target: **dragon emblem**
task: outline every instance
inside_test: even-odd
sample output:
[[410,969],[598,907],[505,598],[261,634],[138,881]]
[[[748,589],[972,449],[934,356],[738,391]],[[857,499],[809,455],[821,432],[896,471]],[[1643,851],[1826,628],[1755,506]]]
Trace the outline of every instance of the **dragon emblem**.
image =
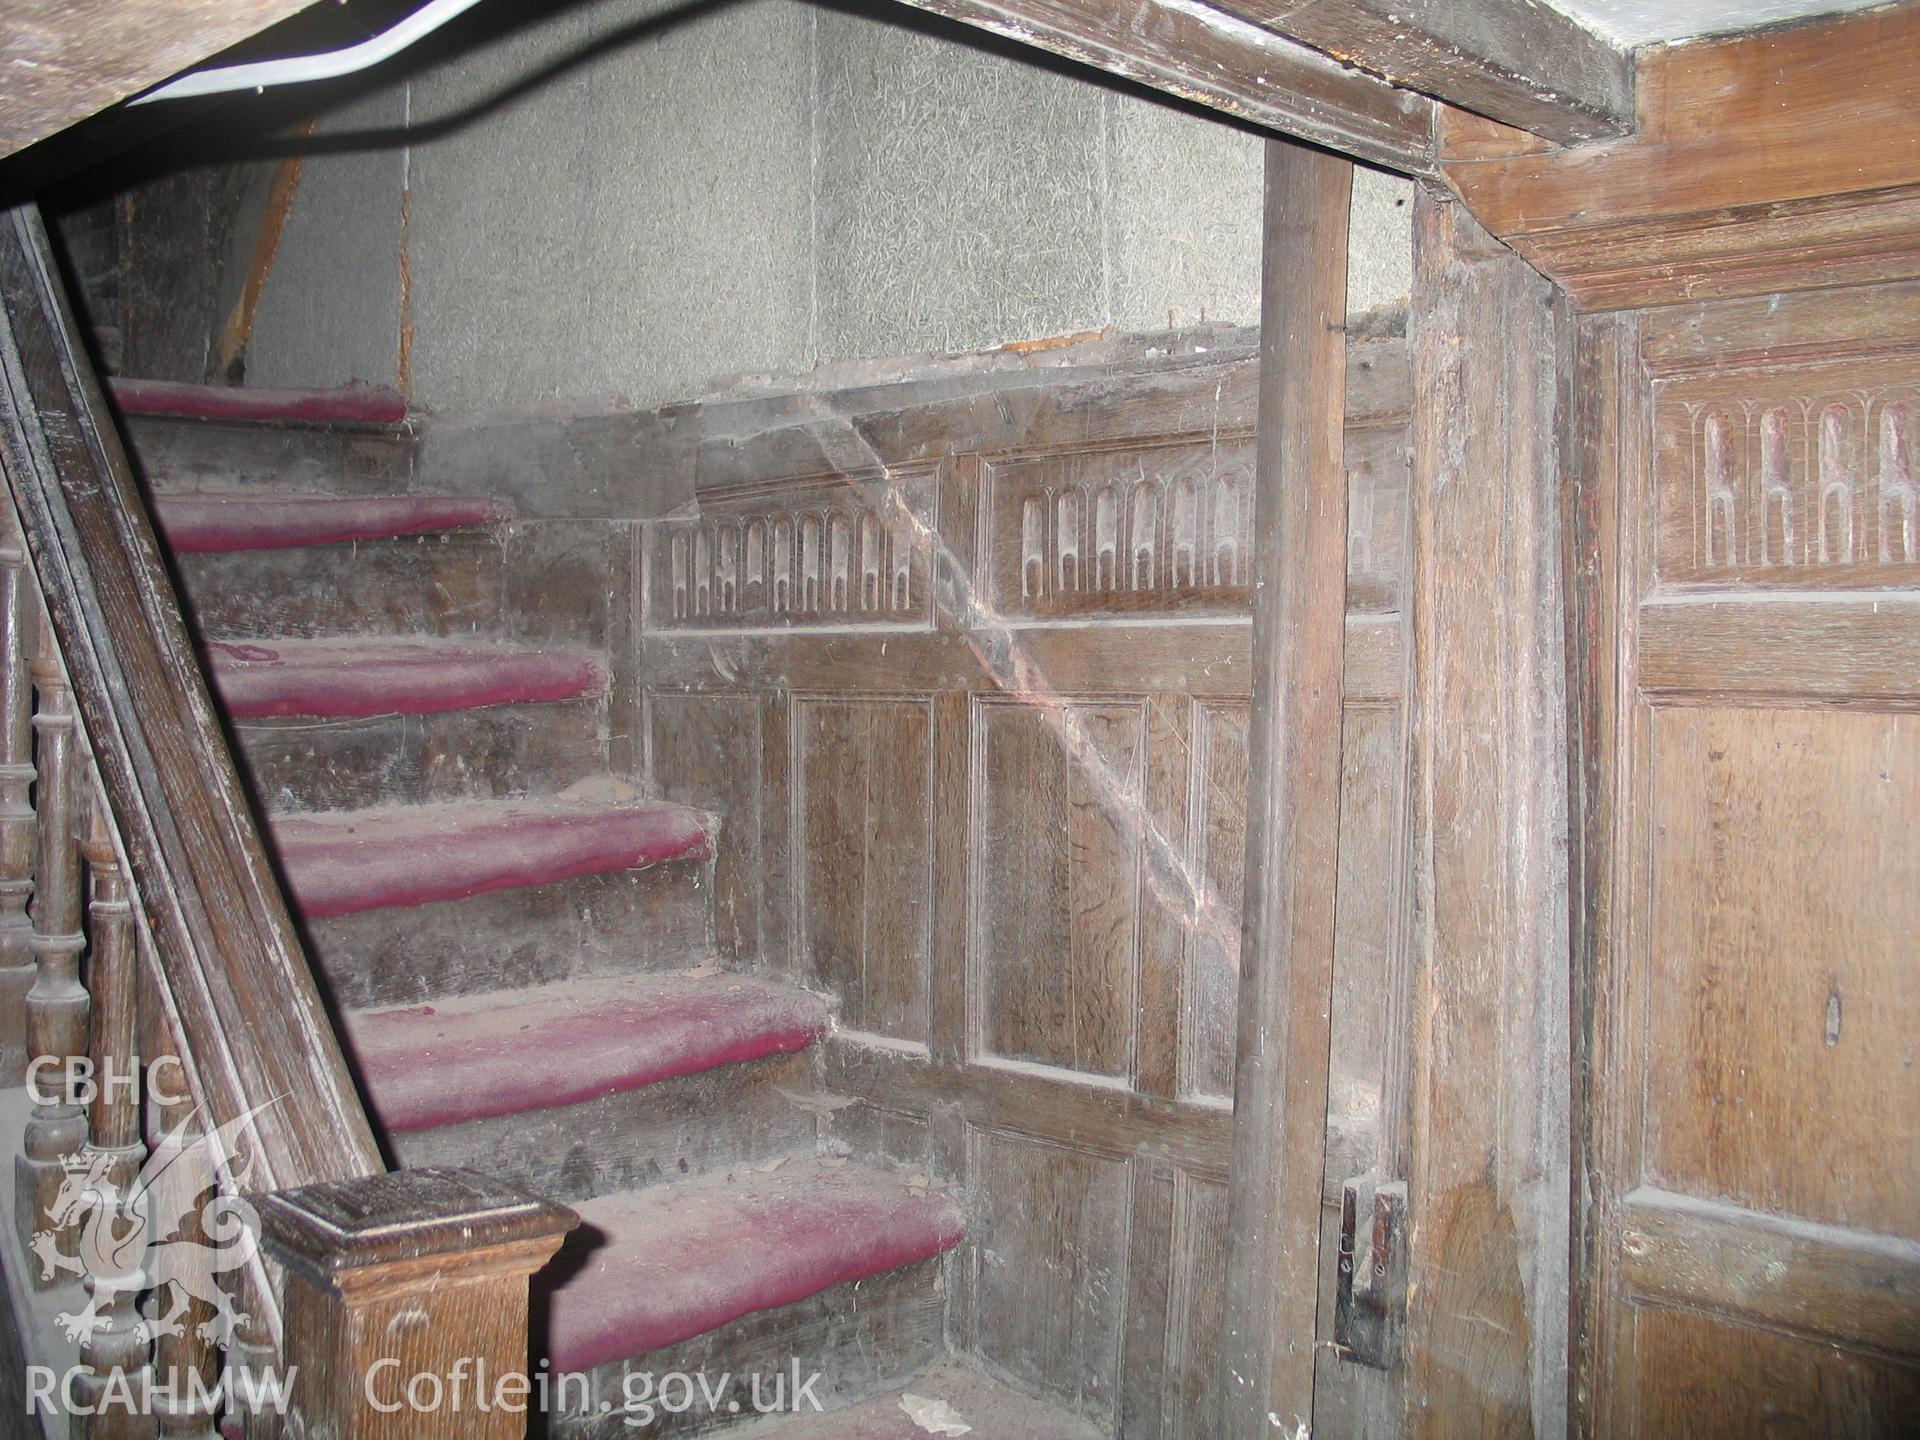
[[[109,1325],[108,1312],[119,1296],[152,1288],[156,1293],[155,1313],[137,1326],[144,1340],[183,1335],[188,1309],[196,1299],[212,1308],[214,1316],[195,1327],[201,1340],[227,1345],[235,1328],[252,1318],[237,1310],[218,1282],[219,1275],[247,1266],[257,1253],[259,1227],[256,1209],[240,1195],[252,1162],[238,1147],[253,1118],[275,1102],[269,1101],[202,1135],[189,1133],[200,1111],[190,1112],[155,1144],[123,1196],[113,1177],[113,1157],[86,1153],[65,1158],[63,1182],[46,1215],[50,1228],[37,1232],[31,1245],[41,1264],[43,1281],[68,1272],[92,1283],[88,1306],[77,1313],[63,1311],[55,1317],[69,1341],[80,1341]],[[62,1253],[60,1235],[77,1228],[76,1254]],[[171,1305],[162,1314],[157,1296],[163,1287],[171,1290]],[[208,1196],[217,1175],[226,1183]]]

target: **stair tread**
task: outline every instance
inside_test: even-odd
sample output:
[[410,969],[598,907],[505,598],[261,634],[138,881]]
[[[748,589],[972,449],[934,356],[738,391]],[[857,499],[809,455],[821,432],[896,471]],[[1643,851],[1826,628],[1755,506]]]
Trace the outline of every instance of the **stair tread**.
[[715,820],[704,812],[664,802],[585,800],[565,793],[552,800],[466,801],[275,817],[272,829],[284,872],[302,913],[310,919],[464,898],[492,891],[540,885],[574,877],[712,857]]
[[1089,1421],[1010,1388],[967,1366],[951,1363],[932,1366],[880,1396],[817,1415],[768,1418],[727,1433],[739,1440],[888,1440],[926,1440],[931,1431],[918,1424],[901,1402],[908,1395],[922,1401],[944,1401],[974,1440],[1100,1440],[1104,1432]]
[[732,1064],[801,1051],[828,1030],[828,1007],[819,996],[779,982],[705,969],[562,983],[346,1014],[346,1027],[375,1111],[389,1131],[405,1132],[576,1103]]
[[156,517],[170,547],[176,552],[197,554],[315,546],[391,538],[501,524],[513,519],[512,505],[490,497],[449,495],[367,496],[251,491],[172,492],[155,497]]
[[557,701],[605,693],[609,672],[598,657],[579,651],[480,646],[428,639],[274,639],[210,641],[207,648],[214,683],[232,719],[304,718],[359,718],[391,714],[427,714],[504,704]]
[[127,415],[155,415],[196,419],[392,426],[404,423],[408,411],[404,395],[391,387],[358,382],[332,388],[287,388],[210,385],[127,377],[112,377],[107,384],[120,410]]
[[541,1293],[551,1295],[547,1354],[556,1372],[578,1371],[676,1344],[751,1313],[792,1304],[839,1284],[870,1278],[941,1253],[958,1243],[964,1231],[960,1209],[949,1195],[910,1187],[902,1174],[808,1156],[791,1159],[774,1170],[745,1169],[596,1198],[576,1205],[583,1224],[551,1268]]

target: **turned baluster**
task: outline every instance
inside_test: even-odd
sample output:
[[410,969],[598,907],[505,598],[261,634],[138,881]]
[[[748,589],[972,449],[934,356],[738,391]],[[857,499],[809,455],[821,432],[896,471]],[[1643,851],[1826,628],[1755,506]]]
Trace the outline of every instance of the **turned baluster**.
[[151,1286],[142,1307],[152,1339],[153,1412],[159,1435],[174,1440],[214,1440],[216,1429],[214,1394],[218,1379],[218,1350],[200,1330],[216,1316],[214,1307],[196,1296],[207,1293],[215,1280],[202,1222],[206,1206],[216,1193],[216,1170],[204,1145],[202,1118],[187,1090],[186,1072],[170,1035],[157,1041],[163,1058],[149,1066],[147,1097],[149,1151],[147,1169],[154,1182],[146,1197],[155,1223],[170,1230],[179,1241],[149,1252]]
[[[132,1191],[146,1157],[138,1092],[136,939],[129,884],[116,847],[111,813],[103,793],[95,787],[83,851],[89,873],[91,927],[86,982],[92,1004],[90,1057],[95,1086],[89,1110],[89,1136],[84,1152],[101,1211],[87,1220],[109,1224],[115,1236],[127,1234],[139,1220]],[[153,1434],[153,1423],[137,1409],[101,1404],[102,1397],[146,1396],[151,1347],[139,1320],[138,1301],[146,1286],[144,1245],[97,1249],[82,1241],[81,1250],[88,1263],[89,1312],[100,1327],[82,1339],[80,1360],[89,1377],[78,1387],[86,1401],[73,1423],[73,1436],[98,1440],[142,1440]]]
[[32,1112],[25,1129],[24,1153],[16,1158],[16,1217],[22,1240],[38,1257],[28,1268],[37,1289],[83,1273],[75,1254],[71,1216],[56,1224],[49,1214],[66,1178],[64,1162],[79,1155],[86,1138],[86,1115],[79,1098],[87,1043],[88,997],[78,975],[82,949],[80,867],[73,817],[75,726],[70,690],[49,627],[42,624],[32,672],[38,703],[32,723],[37,742],[36,853],[30,943],[37,969],[25,1006]]
[[32,750],[32,683],[29,666],[36,605],[32,578],[10,506],[0,508],[0,1085],[15,1086],[24,1082],[26,1061],[25,997],[36,976],[27,907],[33,888],[35,820],[30,791],[35,777]]

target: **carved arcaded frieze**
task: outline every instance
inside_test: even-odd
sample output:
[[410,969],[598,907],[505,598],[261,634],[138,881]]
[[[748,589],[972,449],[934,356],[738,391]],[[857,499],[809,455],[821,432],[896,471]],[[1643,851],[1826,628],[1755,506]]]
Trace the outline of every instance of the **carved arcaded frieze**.
[[1251,434],[1240,434],[988,458],[983,461],[980,552],[985,558],[988,596],[999,613],[1013,618],[1061,618],[1166,611],[1225,613],[1244,611],[1250,600],[1254,454]]
[[1894,383],[1820,385],[1818,376],[1757,377],[1742,388],[1722,382],[1673,388],[1659,407],[1657,555],[1660,578],[1668,582],[1747,583],[1786,588],[1910,584],[1920,565],[1920,434],[1920,390],[1909,365]]
[[930,624],[930,578],[935,514],[935,465],[922,465],[869,476],[808,477],[704,492],[698,518],[662,522],[653,527],[648,554],[647,627],[655,630],[788,628],[825,625]]

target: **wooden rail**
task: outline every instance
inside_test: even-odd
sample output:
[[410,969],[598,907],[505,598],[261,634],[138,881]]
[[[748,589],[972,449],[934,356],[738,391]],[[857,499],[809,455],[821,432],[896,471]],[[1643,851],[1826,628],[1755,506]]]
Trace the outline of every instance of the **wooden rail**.
[[[403,1342],[414,1373],[447,1374],[474,1354],[472,1326],[448,1299],[487,1283],[487,1363],[496,1372],[526,1368],[525,1283],[575,1221],[569,1212],[458,1171],[388,1174],[242,789],[142,497],[67,308],[37,210],[0,211],[0,448],[8,484],[0,500],[0,999],[25,1020],[0,1034],[0,1085],[33,1087],[13,1188],[22,1285],[84,1285],[72,1434],[99,1440],[157,1436],[209,1440],[231,1419],[253,1440],[310,1432],[370,1436],[361,1370]],[[373,1281],[382,1302],[412,1315],[447,1312],[424,1336],[386,1326],[345,1350]],[[286,1222],[273,1242],[305,1268],[283,1308],[260,1251],[261,1214]],[[465,1415],[401,1416],[393,1433],[419,1439],[480,1433]],[[271,1367],[295,1382],[282,1418],[268,1393],[218,1383]],[[374,1227],[306,1225],[308,1214],[377,1217]],[[525,1418],[500,1415],[482,1428],[502,1440],[523,1434]],[[147,1402],[130,1409],[99,1403],[117,1389]]]
[[57,645],[141,894],[154,951],[212,1121],[222,1124],[269,1098],[276,1101],[252,1123],[267,1189],[379,1171],[382,1162],[241,788],[139,490],[72,324],[37,211],[22,207],[0,219],[0,300],[4,300],[4,447],[12,493]]

